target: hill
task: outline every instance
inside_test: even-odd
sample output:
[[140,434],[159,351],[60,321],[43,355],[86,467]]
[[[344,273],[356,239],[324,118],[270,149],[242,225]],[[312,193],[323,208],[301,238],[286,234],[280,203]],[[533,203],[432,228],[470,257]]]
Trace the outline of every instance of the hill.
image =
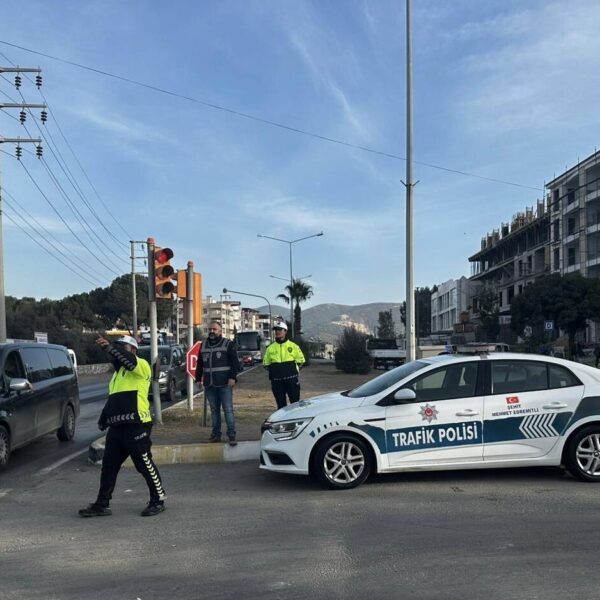
[[[379,312],[392,309],[397,332],[401,332],[402,326],[399,311],[399,303],[372,303],[361,305],[321,304],[302,310],[302,325],[305,339],[312,337],[319,338],[325,342],[335,342],[345,328],[354,325],[357,329],[366,333],[374,334],[377,326]],[[281,314],[289,319],[289,307],[272,306],[273,314]],[[268,312],[268,306],[261,306],[258,310]]]

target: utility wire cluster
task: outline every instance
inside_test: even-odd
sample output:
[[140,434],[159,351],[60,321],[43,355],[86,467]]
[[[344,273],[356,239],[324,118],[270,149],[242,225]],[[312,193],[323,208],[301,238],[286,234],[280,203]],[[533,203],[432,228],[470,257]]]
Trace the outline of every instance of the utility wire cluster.
[[[41,89],[43,80],[39,71],[32,80],[26,73],[37,70],[16,67],[8,57],[0,52],[0,56],[13,66],[8,68],[0,67],[0,78],[11,84],[5,73],[15,71],[14,88],[20,97],[20,102],[0,88],[0,94],[11,102],[6,104],[0,97],[0,111],[17,121],[31,139],[0,137],[0,142],[13,142],[15,146],[15,156],[27,178],[76,242],[64,243],[27,210],[18,199],[4,188],[3,193],[11,200],[3,199],[10,212],[4,212],[8,220],[74,274],[94,286],[106,284],[107,275],[118,276],[126,272],[128,244],[123,237],[118,237],[100,215],[70,167],[52,133],[47,126],[49,113],[52,118],[52,122],[86,180],[105,210],[125,235],[130,236],[102,199],[61,128]],[[28,105],[21,88],[26,81],[35,84],[43,101],[40,105]],[[27,167],[23,154],[37,157],[49,182],[42,182],[40,174]],[[34,153],[23,147],[22,142],[33,141],[28,122],[35,127],[39,136]],[[44,159],[42,141],[52,157],[51,163]],[[21,108],[18,118],[2,108]],[[38,118],[33,114],[32,108],[42,108]],[[58,195],[63,200],[66,207],[56,200]],[[1,149],[3,155],[12,156]]]

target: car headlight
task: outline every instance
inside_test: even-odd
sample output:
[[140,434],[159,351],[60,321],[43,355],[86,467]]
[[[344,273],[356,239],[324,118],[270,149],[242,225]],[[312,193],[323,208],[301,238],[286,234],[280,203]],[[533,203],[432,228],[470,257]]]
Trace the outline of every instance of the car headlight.
[[306,418],[304,419],[298,419],[274,422],[267,421],[263,424],[262,431],[269,430],[274,439],[280,441],[293,439],[301,433],[312,420],[312,418]]
[[159,376],[159,381],[162,381],[166,379],[168,374],[168,372],[166,371],[160,371]]
[[252,353],[252,358],[255,359],[259,360],[262,358],[261,353],[260,351],[256,351]]

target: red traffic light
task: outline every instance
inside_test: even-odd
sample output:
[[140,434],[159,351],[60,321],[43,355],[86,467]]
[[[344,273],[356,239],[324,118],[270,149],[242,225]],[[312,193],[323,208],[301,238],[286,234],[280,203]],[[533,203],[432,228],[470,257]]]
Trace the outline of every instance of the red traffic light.
[[170,248],[160,248],[155,251],[155,255],[154,257],[156,262],[160,264],[164,264],[173,258],[174,254]]

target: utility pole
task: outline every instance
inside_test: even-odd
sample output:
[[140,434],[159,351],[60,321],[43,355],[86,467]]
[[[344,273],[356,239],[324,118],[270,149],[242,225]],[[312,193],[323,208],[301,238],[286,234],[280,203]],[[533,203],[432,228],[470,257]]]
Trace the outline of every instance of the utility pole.
[[147,255],[137,256],[135,253],[135,245],[139,243],[142,247],[142,251],[146,242],[130,240],[131,250],[131,264],[132,286],[132,334],[137,340],[138,323],[138,319],[136,281],[137,274],[143,275],[148,273],[146,272],[136,272],[136,267],[135,260],[147,260]]
[[[184,309],[187,315],[187,328],[188,350],[192,348],[194,344],[194,309],[194,279],[193,262],[188,260],[187,266],[186,287],[186,298],[184,302]],[[190,414],[193,410],[194,382],[189,375],[186,377],[187,393],[187,403]],[[206,415],[206,410],[204,414]]]
[[403,182],[406,188],[406,362],[416,359],[415,338],[415,313],[414,280],[413,234],[414,230],[413,223],[413,187],[419,182],[413,183],[412,164],[413,139],[412,82],[412,53],[411,30],[411,0],[406,0],[406,71],[407,87],[406,114],[407,122],[406,151],[407,155],[406,166],[406,182]]
[[[4,274],[3,229],[3,221],[2,216],[3,212],[2,203],[2,170],[0,165],[0,343],[5,343],[7,338]],[[41,138],[20,138],[22,137],[11,138],[0,135],[0,144],[5,143],[11,143],[16,144],[16,156],[19,161],[22,153],[21,144],[26,143],[33,143],[37,145],[36,152],[37,157],[41,159],[42,153]],[[41,69],[37,68],[9,67],[0,67],[0,74],[5,73],[16,73],[14,85],[18,90],[21,86],[22,81],[19,73],[37,73],[36,80],[36,85],[39,89],[42,84]],[[46,122],[47,116],[45,109],[48,107],[44,104],[14,103],[0,103],[0,110],[10,108],[20,108],[20,121],[22,125],[25,122],[27,114],[24,109],[37,108],[42,109],[41,118],[42,122]]]
[[155,243],[154,238],[148,238],[147,242],[148,258],[148,290],[150,331],[151,347],[151,365],[152,379],[151,383],[152,389],[154,410],[156,422],[162,424],[162,411],[160,394],[158,378],[159,374],[157,328],[157,308],[155,295],[154,282],[155,277],[154,270],[154,265]]

